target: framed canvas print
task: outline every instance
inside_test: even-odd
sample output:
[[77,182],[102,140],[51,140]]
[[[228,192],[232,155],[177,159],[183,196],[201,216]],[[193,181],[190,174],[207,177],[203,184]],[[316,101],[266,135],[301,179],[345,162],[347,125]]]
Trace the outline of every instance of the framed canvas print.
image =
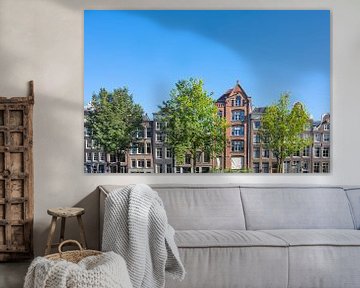
[[208,11],[190,10],[168,11],[106,11],[86,10],[84,17],[84,173],[249,173],[330,173],[330,165],[330,12],[326,10],[262,10]]

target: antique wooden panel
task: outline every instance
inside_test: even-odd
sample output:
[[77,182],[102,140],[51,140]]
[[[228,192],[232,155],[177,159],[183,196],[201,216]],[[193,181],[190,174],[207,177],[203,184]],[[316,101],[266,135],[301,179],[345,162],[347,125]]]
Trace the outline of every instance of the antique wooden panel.
[[30,85],[30,95],[26,97],[0,97],[0,261],[5,261],[22,259],[32,257],[33,253],[32,233],[33,221],[33,169],[32,146],[33,142],[32,137],[33,132],[32,121],[33,104],[34,104],[33,82],[31,80]]

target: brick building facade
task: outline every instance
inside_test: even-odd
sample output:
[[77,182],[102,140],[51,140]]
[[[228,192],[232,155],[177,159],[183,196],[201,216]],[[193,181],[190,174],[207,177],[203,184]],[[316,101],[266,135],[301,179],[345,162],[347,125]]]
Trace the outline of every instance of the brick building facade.
[[238,82],[237,82],[235,86],[227,91],[217,100],[215,104],[218,108],[219,117],[225,118],[229,126],[226,130],[226,147],[224,151],[224,154],[219,157],[217,165],[226,170],[230,169],[233,170],[239,170],[246,169],[249,165],[249,148],[248,144],[249,130],[249,117],[251,114],[251,98],[247,95]]

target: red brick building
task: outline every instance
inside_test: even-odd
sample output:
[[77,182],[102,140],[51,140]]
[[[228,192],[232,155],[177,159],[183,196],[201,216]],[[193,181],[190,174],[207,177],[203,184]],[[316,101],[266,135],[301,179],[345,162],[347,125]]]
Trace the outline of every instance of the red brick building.
[[237,170],[249,168],[249,155],[248,138],[250,134],[249,128],[251,109],[251,99],[237,81],[235,86],[224,93],[216,102],[218,109],[219,116],[225,118],[229,126],[226,130],[226,148],[222,157],[219,157],[216,164],[217,168],[222,168],[228,170]]

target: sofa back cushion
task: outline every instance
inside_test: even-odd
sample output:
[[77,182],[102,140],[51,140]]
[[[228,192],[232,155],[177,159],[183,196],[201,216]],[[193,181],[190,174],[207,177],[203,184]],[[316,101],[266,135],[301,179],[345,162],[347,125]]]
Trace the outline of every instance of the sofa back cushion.
[[349,200],[350,202],[354,218],[356,229],[360,229],[360,189],[358,186],[357,188],[353,188],[345,189]]
[[355,229],[349,202],[345,192],[342,188],[334,187],[241,187],[241,197],[243,202],[246,224],[247,229],[252,230],[275,229]]
[[193,186],[178,185],[174,186],[158,186],[154,185],[152,189],[156,190],[163,201],[165,209],[167,213],[169,223],[177,230],[245,230],[245,223],[240,194],[240,190],[238,186]]

